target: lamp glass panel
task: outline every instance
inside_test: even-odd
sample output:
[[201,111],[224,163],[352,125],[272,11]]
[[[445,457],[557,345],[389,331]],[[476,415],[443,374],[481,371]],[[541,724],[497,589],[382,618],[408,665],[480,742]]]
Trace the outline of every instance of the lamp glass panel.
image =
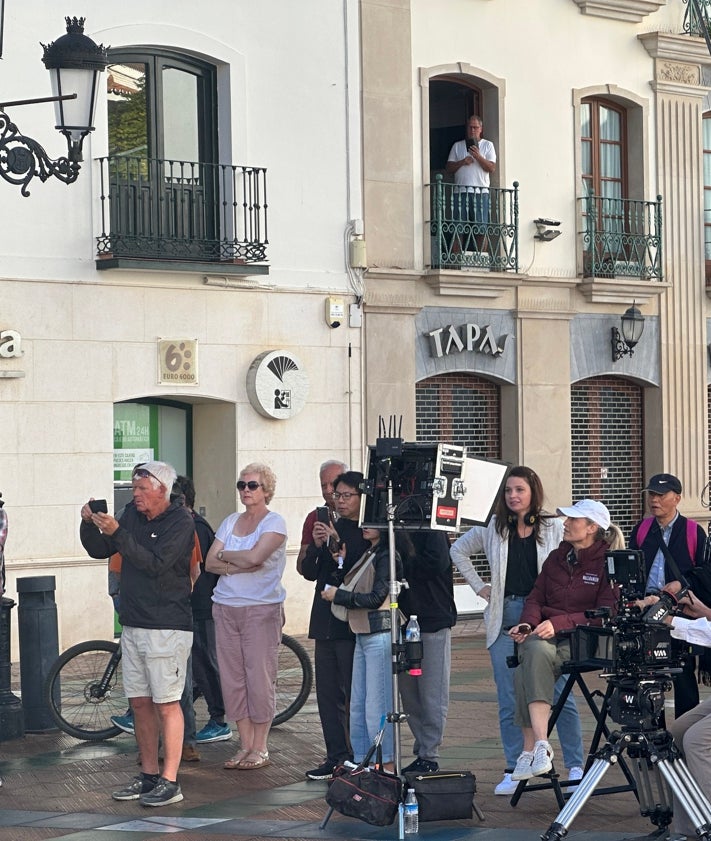
[[53,95],[60,96],[76,93],[78,98],[55,102],[56,128],[61,130],[68,129],[73,139],[79,139],[93,126],[94,96],[94,84],[95,70],[65,69],[58,68],[50,71]]
[[629,310],[625,312],[621,319],[621,330],[623,338],[629,346],[634,346],[639,340],[642,334],[644,327],[644,319],[641,315],[638,310],[631,308],[632,312]]

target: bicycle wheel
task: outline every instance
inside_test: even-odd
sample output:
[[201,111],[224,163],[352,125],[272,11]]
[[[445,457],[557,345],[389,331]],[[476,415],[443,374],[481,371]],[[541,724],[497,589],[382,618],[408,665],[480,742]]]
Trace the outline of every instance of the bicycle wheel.
[[44,698],[54,720],[61,730],[78,739],[92,741],[103,740],[119,734],[121,730],[110,722],[111,715],[124,715],[129,705],[123,690],[120,656],[115,663],[112,658],[119,650],[119,642],[94,640],[80,643],[66,650],[54,663],[45,681]]
[[313,685],[313,669],[308,653],[302,645],[291,636],[283,634],[279,652],[279,659],[276,689],[276,713],[271,726],[278,726],[291,718],[302,708],[309,696]]

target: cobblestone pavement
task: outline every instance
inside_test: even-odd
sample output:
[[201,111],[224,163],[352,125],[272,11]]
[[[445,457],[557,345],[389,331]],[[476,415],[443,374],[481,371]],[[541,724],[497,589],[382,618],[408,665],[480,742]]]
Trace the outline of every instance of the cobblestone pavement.
[[[186,798],[180,803],[157,810],[146,810],[136,802],[114,802],[109,795],[137,772],[135,741],[125,734],[102,743],[84,743],[55,731],[0,743],[0,774],[5,781],[0,791],[0,841],[65,838],[74,841],[142,841],[176,833],[181,841],[223,838],[356,839],[397,839],[397,825],[382,830],[335,814],[323,830],[318,827],[325,814],[325,783],[305,781],[304,771],[321,763],[323,747],[314,695],[292,720],[273,730],[270,739],[271,766],[250,773],[224,770],[222,763],[236,751],[235,740],[200,746],[201,762],[182,765],[179,778]],[[477,775],[477,801],[485,819],[421,824],[419,837],[488,841],[535,841],[560,812],[552,790],[525,792],[515,809],[507,797],[494,796],[493,789],[504,771],[498,731],[496,695],[480,619],[460,621],[454,633],[450,713],[440,766],[451,769],[470,769]],[[609,841],[648,834],[655,828],[640,813],[634,794],[627,792],[590,797],[573,821],[568,837],[597,841]],[[594,724],[593,716],[578,693],[586,744],[591,740]],[[402,727],[403,765],[410,761],[412,740],[406,725]],[[604,778],[604,786],[625,782],[618,768],[611,768]],[[604,689],[605,683],[594,674],[585,676],[588,686]],[[198,701],[198,728],[207,718]]]

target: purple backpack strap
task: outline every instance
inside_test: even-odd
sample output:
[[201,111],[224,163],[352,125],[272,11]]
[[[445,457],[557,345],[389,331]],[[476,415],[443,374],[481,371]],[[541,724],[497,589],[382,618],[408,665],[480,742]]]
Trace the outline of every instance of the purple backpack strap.
[[638,528],[636,540],[638,548],[641,548],[650,530],[654,517],[649,517],[642,520]]
[[695,558],[697,547],[697,539],[698,531],[696,522],[688,518],[687,523],[687,546],[690,556],[691,564],[695,567]]

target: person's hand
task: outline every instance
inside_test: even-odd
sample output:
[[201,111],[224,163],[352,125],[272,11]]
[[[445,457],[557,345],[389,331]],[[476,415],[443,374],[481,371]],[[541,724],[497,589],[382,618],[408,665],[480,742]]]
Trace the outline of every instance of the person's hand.
[[331,585],[327,584],[321,592],[321,598],[329,602],[333,602],[334,600],[337,588]]
[[477,595],[484,599],[488,602],[490,602],[491,596],[491,585],[487,584],[479,591]]
[[526,638],[532,631],[530,624],[526,623],[521,623],[514,626],[510,629],[509,634],[515,643],[519,644],[523,643]]
[[[82,520],[89,523],[92,519],[92,512],[88,501],[82,506],[80,514]],[[93,501],[93,497],[89,500]]]
[[545,620],[540,623],[533,629],[532,633],[542,639],[552,639],[556,634],[553,624],[550,620]]
[[635,600],[633,604],[641,611],[650,606],[657,603],[659,600],[659,596],[652,594],[646,596],[642,599]]
[[114,534],[119,527],[118,521],[111,515],[107,513],[100,512],[98,513],[92,513],[91,520],[99,529],[102,533],[110,536]]
[[464,164],[469,165],[473,164],[474,162],[474,157],[470,154],[463,159]]

